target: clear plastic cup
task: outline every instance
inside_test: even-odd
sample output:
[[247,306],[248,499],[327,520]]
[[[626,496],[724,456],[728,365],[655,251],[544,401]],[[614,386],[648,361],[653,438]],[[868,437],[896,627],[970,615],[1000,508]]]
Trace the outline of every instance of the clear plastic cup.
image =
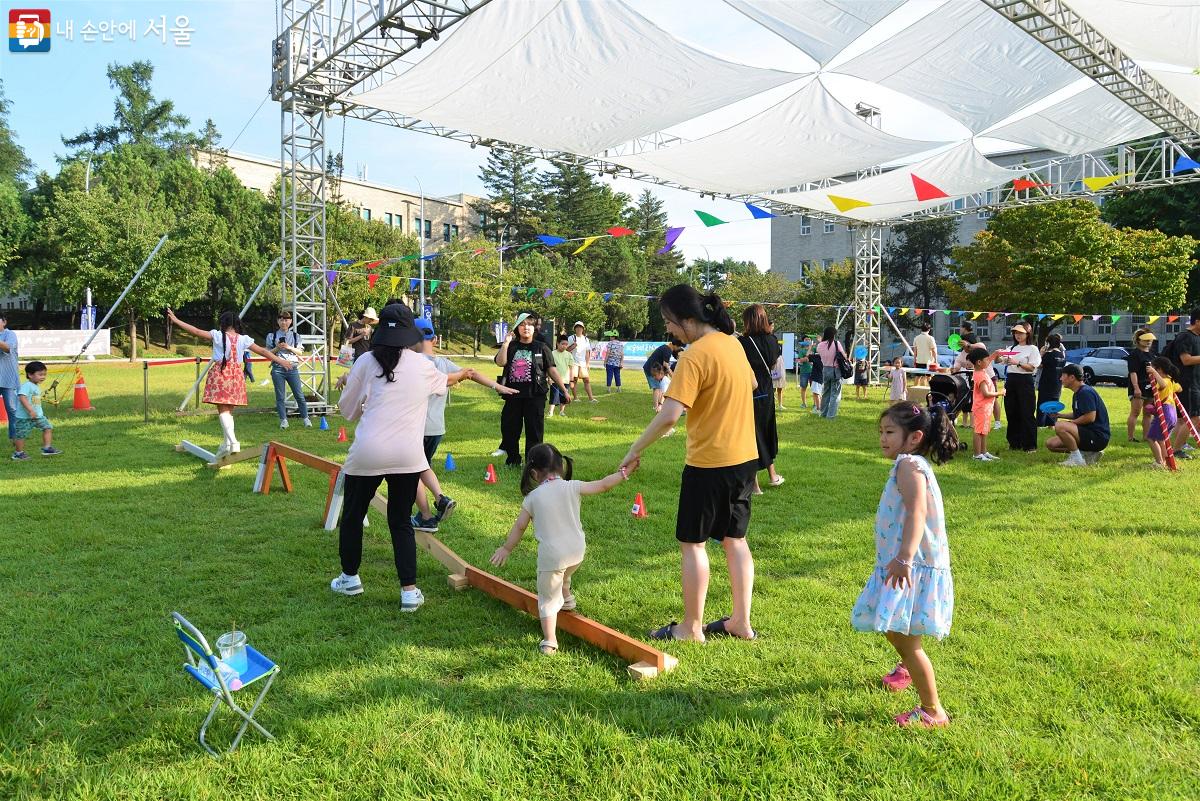
[[224,634],[219,637],[216,644],[221,660],[239,674],[246,672],[248,668],[248,662],[246,650],[247,639],[244,633],[240,631],[232,631]]

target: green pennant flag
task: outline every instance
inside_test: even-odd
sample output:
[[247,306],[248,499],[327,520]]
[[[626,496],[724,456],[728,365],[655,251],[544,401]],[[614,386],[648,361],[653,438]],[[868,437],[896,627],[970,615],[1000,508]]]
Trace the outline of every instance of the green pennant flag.
[[519,253],[542,244],[540,241],[534,241],[518,247],[515,251]]
[[430,294],[435,294],[440,283],[440,280],[430,280]]
[[1120,319],[1120,315],[1111,315],[1111,322],[1115,324]]
[[532,298],[539,290],[535,287],[529,287],[526,294],[527,296],[527,300]]
[[725,224],[727,221],[722,220],[712,215],[702,211],[694,210],[694,212],[705,225],[707,227],[712,227],[718,225]]
[[402,261],[408,261],[420,258],[420,254],[412,254],[400,258],[396,261],[404,262]]
[[305,266],[303,269],[303,273],[306,279],[307,280],[311,280],[311,270]]

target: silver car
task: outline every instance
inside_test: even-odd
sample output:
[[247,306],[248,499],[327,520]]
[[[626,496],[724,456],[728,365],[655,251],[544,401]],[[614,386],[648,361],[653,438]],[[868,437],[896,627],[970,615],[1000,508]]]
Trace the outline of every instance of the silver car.
[[1128,365],[1126,360],[1129,354],[1125,348],[1113,346],[1097,348],[1079,362],[1084,374],[1084,379],[1087,384],[1092,385],[1099,383],[1112,383],[1118,386],[1126,386],[1128,382]]

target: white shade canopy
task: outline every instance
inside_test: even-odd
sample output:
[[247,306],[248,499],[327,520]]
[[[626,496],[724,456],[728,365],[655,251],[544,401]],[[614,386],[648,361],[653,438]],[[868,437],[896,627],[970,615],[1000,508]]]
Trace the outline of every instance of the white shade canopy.
[[[968,141],[922,161],[860,180],[804,192],[775,194],[773,198],[802,207],[868,222],[883,221],[952,202],[953,198],[981,192],[1004,184],[1024,174],[1023,170],[1000,167],[986,158],[973,143]],[[945,193],[948,197],[922,201],[917,199],[914,177]],[[839,209],[837,204],[843,200],[856,201],[867,205],[850,209]]]
[[1082,91],[1028,116],[990,129],[986,132],[987,136],[1067,154],[1081,154],[1155,134],[1159,129],[1142,115],[1134,111],[1105,89],[1091,82],[1085,82]]
[[883,163],[936,147],[946,142],[912,140],[895,136],[876,129],[837,102],[819,80],[813,80],[785,101],[737,125],[699,140],[636,155],[611,157],[622,165],[680,182],[698,181],[703,188],[727,193],[752,194],[844,174],[867,164]]
[[728,4],[788,41],[822,65],[827,63],[853,41],[890,13],[903,5],[904,0],[725,0]]
[[675,39],[618,0],[498,0],[473,13],[427,57],[399,77],[352,99],[359,104],[389,110],[437,124],[546,149],[591,154],[692,118],[800,77],[796,73],[758,68],[720,59]]

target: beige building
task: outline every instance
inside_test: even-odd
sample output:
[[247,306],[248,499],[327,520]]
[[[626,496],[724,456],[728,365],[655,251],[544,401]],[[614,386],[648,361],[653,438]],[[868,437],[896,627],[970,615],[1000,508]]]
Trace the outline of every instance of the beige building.
[[[424,201],[425,215],[421,215],[421,193],[387,186],[360,179],[343,176],[340,180],[339,193],[343,201],[351,206],[365,220],[379,222],[415,235],[424,235],[424,249],[432,253],[445,244],[461,236],[468,236],[479,228],[479,216],[469,205],[480,198],[462,193],[446,197],[425,196]],[[222,156],[226,166],[248,187],[267,195],[281,177],[279,161],[241,153],[229,152]],[[214,161],[213,153],[199,152],[196,157],[197,166],[209,167]]]

